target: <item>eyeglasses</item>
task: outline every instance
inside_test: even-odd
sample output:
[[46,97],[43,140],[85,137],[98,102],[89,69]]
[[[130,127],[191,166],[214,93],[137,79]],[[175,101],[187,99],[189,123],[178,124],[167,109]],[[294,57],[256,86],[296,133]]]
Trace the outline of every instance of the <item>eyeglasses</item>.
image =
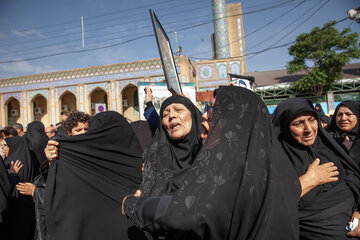
[[214,107],[208,104],[207,104],[204,109],[204,113],[207,113],[207,118],[209,122],[212,118],[213,112]]

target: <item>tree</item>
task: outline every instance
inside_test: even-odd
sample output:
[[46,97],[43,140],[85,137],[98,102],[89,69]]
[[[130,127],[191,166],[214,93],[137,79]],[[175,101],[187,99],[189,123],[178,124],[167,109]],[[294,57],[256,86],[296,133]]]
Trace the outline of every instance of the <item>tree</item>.
[[342,78],[342,67],[346,64],[350,63],[350,58],[360,58],[360,50],[357,44],[358,37],[358,33],[352,33],[348,27],[339,32],[335,27],[336,23],[335,21],[331,21],[325,24],[322,28],[316,27],[309,33],[300,34],[293,45],[289,47],[289,53],[294,59],[287,63],[286,67],[289,74],[295,73],[301,71],[305,71],[307,74],[299,80],[294,83],[296,89],[302,91],[310,89],[313,94],[317,96],[321,95],[325,86],[332,88],[334,81]]

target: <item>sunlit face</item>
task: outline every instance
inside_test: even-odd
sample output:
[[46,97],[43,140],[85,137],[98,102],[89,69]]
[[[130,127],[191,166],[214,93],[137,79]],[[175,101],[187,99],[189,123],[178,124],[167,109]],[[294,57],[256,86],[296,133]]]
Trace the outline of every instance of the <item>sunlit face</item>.
[[356,115],[348,108],[344,106],[341,106],[338,111],[336,117],[336,124],[340,130],[344,132],[348,132],[352,130],[354,128],[358,121]]
[[290,131],[292,136],[296,141],[302,145],[307,146],[312,146],[315,141],[318,131],[318,123],[314,115],[313,114],[304,112],[299,114],[291,121],[290,126]]
[[87,132],[89,127],[89,123],[87,122],[78,122],[77,126],[71,129],[71,131],[68,131],[68,135],[71,136],[82,134]]
[[182,104],[177,103],[173,103],[166,107],[164,111],[163,112],[162,124],[168,134],[169,137],[173,140],[180,140],[182,139],[189,134],[192,124],[192,119],[191,112]]

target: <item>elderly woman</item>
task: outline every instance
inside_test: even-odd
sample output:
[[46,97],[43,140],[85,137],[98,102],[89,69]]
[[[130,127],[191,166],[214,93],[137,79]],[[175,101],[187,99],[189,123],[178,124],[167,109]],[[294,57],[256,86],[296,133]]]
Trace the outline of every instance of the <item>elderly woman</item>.
[[329,127],[328,131],[332,132],[334,138],[338,143],[351,157],[360,167],[360,135],[359,130],[360,108],[360,104],[357,102],[351,100],[347,100],[340,103],[337,107],[335,111]]
[[[236,87],[226,87],[219,90],[212,115],[204,114],[205,119],[209,120],[210,125],[203,123],[206,130],[202,136],[207,138],[176,191],[161,196],[143,197],[128,196],[124,202],[124,212],[138,226],[154,233],[178,233],[171,235],[172,239],[208,239],[297,239],[298,235],[297,214],[297,199],[300,192],[298,179],[294,170],[289,162],[281,162],[272,156],[272,147],[271,128],[267,108],[256,94],[244,88]],[[279,174],[280,169],[284,174]]]
[[346,224],[350,221],[354,208],[358,204],[360,182],[359,169],[351,159],[331,137],[320,126],[319,119],[310,101],[299,98],[293,98],[282,101],[275,110],[273,116],[274,131],[283,149],[277,153],[280,158],[284,158],[291,162],[298,174],[302,189],[301,198],[299,202],[299,211],[300,239],[346,239]]
[[154,136],[153,143],[144,151],[144,161],[145,167],[141,191],[143,196],[156,196],[170,193],[178,189],[182,183],[185,173],[191,166],[195,157],[200,149],[202,144],[201,135],[201,113],[193,103],[188,98],[181,96],[173,96],[166,99],[163,103],[160,110],[160,115],[162,126],[158,134]]

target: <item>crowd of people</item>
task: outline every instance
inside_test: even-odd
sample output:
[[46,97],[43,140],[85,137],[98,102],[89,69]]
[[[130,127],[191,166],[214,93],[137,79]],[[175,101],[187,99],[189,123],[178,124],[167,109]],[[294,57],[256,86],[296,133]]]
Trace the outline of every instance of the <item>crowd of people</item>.
[[359,129],[360,103],[352,100],[343,101],[336,108],[332,117],[326,116],[320,106],[301,98],[292,98],[282,101],[271,115],[263,102],[255,93],[241,87],[227,86],[214,90],[214,101],[207,105],[203,113],[186,97],[177,95],[167,98],[162,104],[158,114],[152,103],[152,92],[149,86],[145,88],[146,98],[145,121],[130,122],[119,113],[112,111],[100,113],[92,117],[85,113],[77,111],[63,115],[61,122],[55,126],[44,127],[41,122],[35,121],[27,125],[26,132],[20,124],[5,127],[0,133],[0,152],[2,160],[0,164],[0,239],[44,240],[117,239],[261,239],[341,240],[360,237],[360,227],[353,224],[360,219],[360,134]]

